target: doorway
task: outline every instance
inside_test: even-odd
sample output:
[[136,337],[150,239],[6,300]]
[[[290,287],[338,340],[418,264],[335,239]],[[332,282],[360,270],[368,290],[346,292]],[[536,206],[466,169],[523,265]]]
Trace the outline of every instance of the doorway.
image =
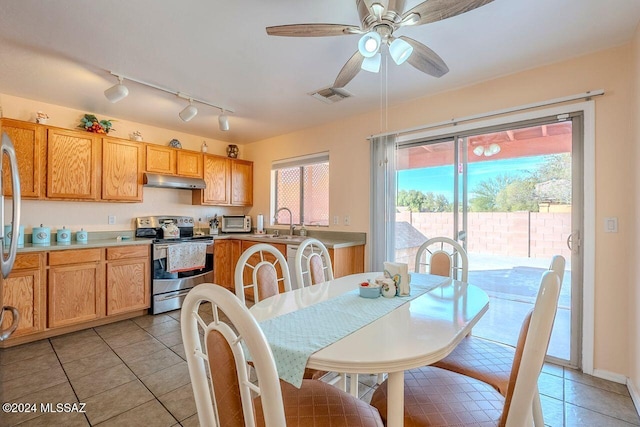
[[396,150],[396,188],[395,258],[400,262],[407,262],[412,270],[416,248],[429,237],[446,236],[459,241],[469,253],[469,282],[483,288],[490,295],[490,309],[474,329],[474,335],[515,346],[521,321],[535,301],[541,275],[548,268],[552,256],[558,254],[565,256],[566,269],[547,359],[566,366],[580,367],[581,329],[582,257],[579,245],[582,227],[582,115],[565,115],[472,130],[431,139],[399,144]]

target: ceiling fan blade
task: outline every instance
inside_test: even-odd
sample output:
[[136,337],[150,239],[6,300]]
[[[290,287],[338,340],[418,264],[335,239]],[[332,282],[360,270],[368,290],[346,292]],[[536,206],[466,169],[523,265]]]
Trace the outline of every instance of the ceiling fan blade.
[[438,21],[452,17],[472,10],[492,2],[494,0],[426,0],[403,14],[402,19],[403,25],[421,25]]
[[435,77],[440,77],[447,73],[449,69],[442,59],[432,50],[423,44],[415,40],[405,36],[398,37],[413,46],[413,51],[407,60],[407,62],[417,69],[425,73]]
[[267,27],[266,30],[268,35],[275,36],[298,37],[312,37],[335,36],[354,34],[360,34],[364,32],[359,28],[351,25],[312,23],[308,24],[293,24]]
[[359,72],[364,58],[361,53],[358,50],[345,64],[339,73],[333,85],[333,88],[342,88],[348,84]]

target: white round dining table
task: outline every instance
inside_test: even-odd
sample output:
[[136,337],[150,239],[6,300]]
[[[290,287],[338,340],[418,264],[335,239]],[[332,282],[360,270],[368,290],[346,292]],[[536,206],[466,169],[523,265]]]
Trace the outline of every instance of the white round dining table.
[[[420,284],[432,286],[436,283],[435,288],[399,306],[389,313],[310,355],[306,367],[333,372],[344,372],[356,374],[388,373],[388,402],[387,427],[403,427],[404,399],[404,371],[433,363],[447,356],[468,333],[487,310],[489,305],[488,295],[477,286],[443,277],[435,281],[432,275],[411,273],[411,286],[417,289]],[[380,271],[346,276],[323,283],[279,294],[261,301],[249,309],[258,321],[266,320],[322,302],[358,288],[359,284],[380,276]]]

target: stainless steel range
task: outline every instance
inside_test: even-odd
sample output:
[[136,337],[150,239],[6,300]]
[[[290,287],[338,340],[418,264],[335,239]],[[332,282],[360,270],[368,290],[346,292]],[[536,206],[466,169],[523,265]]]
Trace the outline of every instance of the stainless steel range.
[[156,314],[179,309],[187,293],[195,286],[202,283],[213,282],[213,238],[209,236],[194,236],[194,221],[193,217],[175,216],[136,217],[136,238],[153,238],[152,248],[153,260],[150,272],[151,276],[152,290],[151,313]]

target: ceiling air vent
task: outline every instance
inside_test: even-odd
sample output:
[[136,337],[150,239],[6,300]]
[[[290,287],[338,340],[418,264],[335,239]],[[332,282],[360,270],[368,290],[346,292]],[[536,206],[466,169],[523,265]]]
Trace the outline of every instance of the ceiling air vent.
[[353,96],[354,95],[342,88],[336,88],[328,87],[330,88],[321,89],[308,94],[316,99],[328,104],[332,104],[342,100]]

